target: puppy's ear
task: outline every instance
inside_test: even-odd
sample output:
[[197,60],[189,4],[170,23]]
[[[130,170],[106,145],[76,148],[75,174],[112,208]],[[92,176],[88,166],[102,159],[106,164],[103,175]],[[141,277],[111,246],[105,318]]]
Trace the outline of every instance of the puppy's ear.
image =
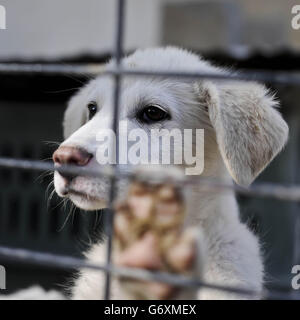
[[217,141],[221,155],[232,178],[240,185],[249,185],[278,153],[284,146],[288,137],[288,126],[276,109],[278,105],[273,96],[269,95],[265,87],[259,84],[251,82],[234,82],[227,83],[223,82],[215,85],[209,84],[205,87],[208,94],[208,111],[211,122],[216,134]]
[[68,137],[83,125],[86,121],[87,114],[86,107],[86,103],[87,105],[85,90],[87,88],[84,88],[76,94],[70,100],[64,115],[63,127],[64,139],[68,138]]

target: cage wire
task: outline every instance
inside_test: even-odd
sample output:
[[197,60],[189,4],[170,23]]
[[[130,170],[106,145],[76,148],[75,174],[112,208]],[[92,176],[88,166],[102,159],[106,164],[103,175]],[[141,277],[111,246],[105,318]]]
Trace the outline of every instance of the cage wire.
[[[11,169],[20,169],[34,171],[55,171],[72,174],[102,177],[110,178],[109,206],[111,213],[106,215],[106,223],[108,236],[106,258],[106,265],[94,264],[82,259],[66,255],[53,254],[24,249],[0,246],[0,256],[14,262],[33,263],[37,265],[69,270],[81,268],[93,269],[106,274],[104,296],[105,300],[110,300],[111,282],[111,275],[122,276],[147,281],[156,281],[170,284],[178,287],[199,288],[206,288],[214,290],[220,290],[245,296],[250,298],[260,295],[265,299],[299,299],[300,295],[295,292],[291,292],[291,288],[274,285],[260,292],[241,287],[225,286],[207,282],[194,278],[162,272],[155,272],[142,269],[119,267],[114,266],[111,261],[113,232],[113,222],[114,216],[112,208],[115,197],[115,184],[118,179],[136,179],[137,172],[126,173],[119,171],[118,165],[103,166],[101,170],[89,170],[85,168],[68,165],[55,168],[53,164],[37,160],[24,160],[12,158],[0,157],[0,167],[5,167]],[[109,75],[114,78],[114,103],[112,129],[116,134],[118,130],[119,103],[121,78],[125,76],[136,76],[145,77],[149,76],[200,79],[215,79],[225,81],[256,81],[287,85],[300,85],[300,72],[246,71],[226,74],[174,71],[129,70],[121,66],[121,60],[123,52],[125,9],[126,0],[117,0],[117,21],[115,39],[115,46],[113,54],[115,61],[115,67],[109,71],[104,69],[102,64],[63,65],[55,64],[0,63],[0,74],[33,74],[62,75],[81,75],[98,76]],[[156,173],[158,178],[168,180],[181,186],[188,184],[196,184],[208,192],[215,191],[222,192],[233,191],[247,196],[266,197],[288,201],[300,201],[300,185],[289,186],[278,184],[257,183],[248,188],[226,183],[219,181],[195,176],[183,177],[179,179],[175,176],[165,176],[163,172]]]

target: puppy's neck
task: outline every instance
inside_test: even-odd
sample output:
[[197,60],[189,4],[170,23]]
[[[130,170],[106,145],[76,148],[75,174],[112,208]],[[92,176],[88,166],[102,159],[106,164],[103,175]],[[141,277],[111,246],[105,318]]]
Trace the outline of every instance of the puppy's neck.
[[[222,223],[228,220],[232,222],[239,220],[239,211],[234,191],[226,189],[226,190],[219,188],[204,188],[202,185],[189,187],[186,193],[186,218],[185,222],[186,226],[191,226],[200,225],[204,227],[211,223],[216,223],[218,220]],[[227,185],[233,185],[233,182],[226,169],[224,168],[223,172],[219,176],[219,178],[214,181],[223,183]]]

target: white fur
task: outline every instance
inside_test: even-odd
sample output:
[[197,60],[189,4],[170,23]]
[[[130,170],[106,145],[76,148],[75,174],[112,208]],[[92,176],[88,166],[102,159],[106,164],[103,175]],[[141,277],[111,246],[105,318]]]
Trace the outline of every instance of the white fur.
[[[214,178],[232,184],[232,178],[238,183],[244,185],[250,184],[282,148],[287,140],[288,127],[275,108],[277,104],[262,85],[252,82],[201,81],[153,77],[126,78],[122,84],[120,119],[129,121],[130,129],[140,127],[137,122],[129,116],[137,105],[142,102],[157,102],[169,109],[173,118],[159,127],[168,128],[205,128],[205,159],[203,177]],[[187,226],[196,225],[203,237],[206,250],[204,280],[215,284],[239,286],[260,291],[263,285],[263,265],[258,240],[239,219],[239,211],[233,192],[206,192],[195,186],[186,191],[188,213],[186,221]],[[71,100],[65,115],[64,130],[66,139],[62,145],[82,147],[95,155],[98,144],[94,138],[98,128],[108,128],[111,122],[113,105],[112,100],[113,90],[113,80],[107,77],[100,77],[92,81],[75,96]],[[211,65],[192,53],[178,48],[168,47],[137,51],[122,62],[128,68],[141,68],[151,70],[175,70],[211,72],[227,72]],[[107,198],[108,182],[101,179],[77,177],[73,183],[73,188],[80,191],[84,190],[90,197],[90,199],[70,194],[70,199],[79,207],[89,210],[104,208]],[[82,269],[72,291],[74,299],[102,299],[104,275],[98,272]],[[223,292],[203,289],[198,292],[198,299],[224,299],[241,297]],[[92,247],[86,255],[91,262],[105,263],[104,245],[99,244]],[[101,109],[92,120],[87,121],[86,105],[92,100],[97,101]],[[124,295],[117,282],[113,282],[112,298],[131,298]],[[55,177],[55,186],[59,195],[65,183],[56,172]],[[95,170],[98,166],[95,159],[87,165]],[[130,166],[124,166],[123,170],[131,170]],[[107,65],[108,69],[113,65],[112,61]]]

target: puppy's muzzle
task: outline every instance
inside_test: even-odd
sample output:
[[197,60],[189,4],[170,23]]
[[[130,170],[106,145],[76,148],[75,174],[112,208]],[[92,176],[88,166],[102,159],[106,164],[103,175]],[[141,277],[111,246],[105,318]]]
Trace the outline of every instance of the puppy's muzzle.
[[[53,157],[53,161],[55,165],[55,166],[68,165],[73,165],[82,167],[87,165],[92,158],[94,156],[88,152],[84,149],[80,148],[65,146],[61,146],[54,152]],[[74,177],[75,179],[75,175],[64,173],[60,173],[60,175],[64,177],[69,183]]]

